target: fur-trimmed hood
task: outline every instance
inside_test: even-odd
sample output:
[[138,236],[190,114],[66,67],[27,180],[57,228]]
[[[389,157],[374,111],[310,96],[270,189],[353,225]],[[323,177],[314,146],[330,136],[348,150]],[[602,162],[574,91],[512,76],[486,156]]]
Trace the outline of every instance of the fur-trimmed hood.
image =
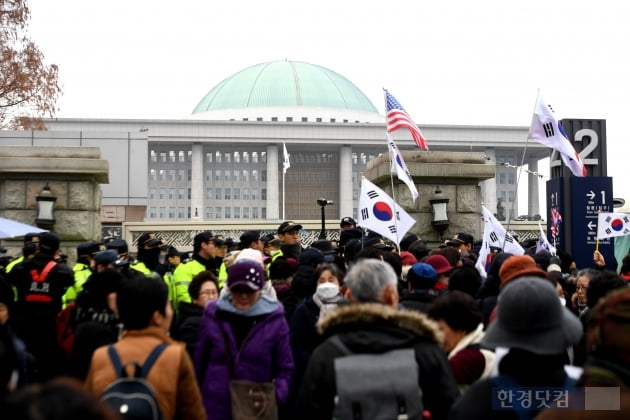
[[415,336],[419,336],[437,343],[441,343],[443,339],[442,335],[437,324],[425,315],[416,311],[395,309],[384,304],[374,303],[362,303],[341,306],[324,317],[320,319],[317,325],[319,333],[325,336],[329,336],[341,330],[351,331],[353,327],[347,328],[351,325],[357,324],[368,325],[379,325],[388,324],[395,328],[399,328],[406,331]]

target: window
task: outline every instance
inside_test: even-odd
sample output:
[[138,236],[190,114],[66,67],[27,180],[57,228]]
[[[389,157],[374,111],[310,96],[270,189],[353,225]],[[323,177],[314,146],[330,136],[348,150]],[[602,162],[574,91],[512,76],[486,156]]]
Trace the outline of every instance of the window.
[[234,219],[240,219],[240,207],[234,207],[233,211],[234,215]]
[[251,199],[254,200],[258,200],[258,190],[256,189],[252,189],[251,192]]
[[157,210],[156,207],[150,207],[149,213],[149,217],[155,219],[157,215],[156,210]]
[[249,200],[249,189],[247,188],[243,188],[243,200]]
[[154,199],[156,198],[156,194],[157,192],[155,188],[150,188],[149,193],[149,197],[150,199]]
[[252,210],[252,219],[256,219],[260,218],[258,216],[258,209],[257,207],[253,207]]
[[249,171],[247,170],[243,170],[242,173],[242,181],[244,182],[248,182],[249,180]]
[[231,188],[225,188],[225,196],[224,194],[225,200],[231,200]]
[[224,210],[224,218],[226,219],[230,219],[231,217],[231,207],[225,207]]
[[508,176],[508,184],[512,184],[511,185],[515,184],[515,174],[513,173],[509,173]]
[[166,207],[160,207],[159,210],[159,218],[161,219],[165,219],[166,217]]
[[222,198],[222,189],[220,188],[216,188],[215,191],[215,199],[217,200],[221,200]]
[[322,122],[322,118],[321,117],[317,117],[316,120],[316,122]]
[[174,219],[175,217],[176,212],[175,211],[175,207],[169,207],[169,217],[170,219]]
[[166,180],[167,172],[165,169],[160,169],[159,172],[160,176],[158,177],[162,180]]
[[293,117],[286,117],[286,121],[288,122],[292,122],[293,121]]
[[190,151],[187,151],[187,160],[188,162],[192,161],[192,150],[188,150]]
[[267,172],[266,170],[262,170],[261,173],[261,181],[266,182],[267,180]]
[[331,118],[330,121],[331,123],[335,123],[336,121],[336,119],[335,118]]
[[258,152],[252,152],[252,163],[258,163]]
[[240,163],[240,152],[236,151],[233,153],[234,163]]
[[224,180],[229,182],[230,178],[231,171],[227,170],[225,171],[224,172]]
[[192,177],[192,171],[193,170],[189,169],[187,171],[187,180],[190,181],[191,181]]
[[187,209],[187,218],[190,219],[191,217],[191,209],[189,206]]
[[166,195],[166,190],[165,188],[161,188],[159,194],[159,196],[160,200],[164,200]]
[[208,163],[212,163],[213,159],[213,153],[211,152],[207,152],[206,155],[206,160]]
[[213,208],[211,207],[206,207],[205,218],[208,219],[212,219],[213,215]]
[[243,207],[242,211],[243,213],[243,219],[249,219],[249,207]]
[[176,189],[174,188],[170,188],[169,191],[169,200],[174,200],[176,195]]
[[509,191],[508,194],[508,200],[509,202],[513,202],[514,200],[514,191]]
[[178,199],[180,200],[184,200],[185,194],[185,190],[184,188],[180,188],[178,191]]
[[240,177],[240,171],[238,170],[234,170],[233,173],[233,180],[236,182],[238,182]]
[[174,150],[170,150],[172,151],[169,151],[169,159],[172,163],[176,162],[176,154]]
[[154,181],[158,180],[157,179],[157,170],[155,169],[151,169],[150,172],[150,179]]
[[174,169],[170,169],[169,172],[169,180],[170,180],[174,181],[176,178],[176,171]]
[[355,184],[357,183],[358,179],[358,177],[357,172],[352,172],[352,176],[351,174],[352,179],[352,183]]
[[191,198],[191,188],[188,188],[187,191],[187,196],[190,201]]
[[221,181],[221,170],[215,170],[215,181]]
[[183,169],[179,169],[178,172],[178,181],[184,181],[185,179],[185,170]]
[[240,189],[238,188],[233,188],[233,199],[236,200],[240,200]]
[[155,150],[151,150],[150,153],[150,158],[151,162],[157,162],[157,154]]
[[206,191],[206,198],[208,199],[212,199],[213,197],[213,189],[211,188],[207,188]]
[[186,159],[186,156],[184,151],[179,151],[178,154],[178,159],[180,163],[184,163]]
[[499,176],[499,184],[505,184],[506,178],[506,174],[504,173],[500,173]]
[[261,189],[261,200],[266,200],[267,198],[267,189]]
[[258,174],[258,170],[252,170],[252,181],[254,182],[258,182],[259,179]]
[[215,153],[215,162],[217,163],[221,163],[222,161],[222,157],[221,152],[217,151]]
[[226,153],[228,152],[224,153],[224,162],[227,163],[231,163],[231,153]]
[[185,208],[183,207],[178,207],[178,219],[185,219]]
[[308,122],[308,118],[306,117],[301,117],[301,122]]
[[273,117],[272,116],[271,121],[278,121],[278,117]]
[[262,219],[266,219],[267,218],[266,213],[266,207],[262,207],[264,208],[261,208],[261,215]]
[[249,152],[243,152],[243,163],[249,163]]
[[165,162],[167,161],[167,157],[166,152],[160,152],[160,160],[161,162]]
[[222,208],[220,207],[215,207],[215,215],[216,219],[221,219],[222,212]]

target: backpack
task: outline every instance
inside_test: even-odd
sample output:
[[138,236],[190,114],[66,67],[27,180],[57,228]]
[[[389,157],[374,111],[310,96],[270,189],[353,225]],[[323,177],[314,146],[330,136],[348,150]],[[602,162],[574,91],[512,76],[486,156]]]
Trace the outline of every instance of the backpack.
[[117,412],[123,420],[164,420],[153,388],[146,379],[148,373],[155,362],[167,345],[163,343],[154,348],[142,366],[135,362],[129,362],[135,366],[135,375],[130,377],[125,370],[126,365],[122,365],[120,358],[113,345],[108,345],[108,353],[117,374],[118,378],[105,389],[100,398]]
[[418,383],[419,370],[415,357],[414,349],[398,349],[379,354],[353,354],[336,334],[329,340],[346,355],[334,359],[335,379],[337,394],[335,401],[334,418],[340,419],[367,420],[421,420],[424,414],[423,397],[422,391]]
[[56,333],[57,343],[68,361],[71,360],[75,337],[74,322],[74,317],[75,319],[77,305],[76,301],[71,303],[56,315]]

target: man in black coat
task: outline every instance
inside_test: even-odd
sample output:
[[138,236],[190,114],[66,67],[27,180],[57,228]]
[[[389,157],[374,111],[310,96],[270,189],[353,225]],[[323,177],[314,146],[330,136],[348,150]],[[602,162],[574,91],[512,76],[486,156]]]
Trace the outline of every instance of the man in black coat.
[[32,259],[26,259],[13,268],[8,277],[10,283],[17,288],[16,317],[16,333],[24,341],[27,351],[34,356],[38,372],[37,377],[32,379],[44,381],[51,378],[59,373],[62,357],[56,341],[56,315],[61,311],[62,303],[62,297],[67,289],[74,283],[73,271],[65,264],[55,260],[60,255],[60,242],[59,237],[53,233],[47,232],[41,234],[39,238],[39,251]]
[[388,264],[376,259],[359,260],[350,269],[344,280],[350,292],[350,305],[342,307],[320,320],[318,327],[326,340],[314,351],[307,367],[298,399],[297,411],[302,419],[323,419],[332,417],[335,406],[336,389],[334,359],[346,355],[331,338],[336,335],[353,354],[378,354],[397,349],[413,349],[418,367],[418,383],[423,395],[424,409],[430,411],[432,419],[444,419],[458,394],[456,383],[444,352],[439,345],[437,326],[424,315],[416,312],[398,310],[397,276]]

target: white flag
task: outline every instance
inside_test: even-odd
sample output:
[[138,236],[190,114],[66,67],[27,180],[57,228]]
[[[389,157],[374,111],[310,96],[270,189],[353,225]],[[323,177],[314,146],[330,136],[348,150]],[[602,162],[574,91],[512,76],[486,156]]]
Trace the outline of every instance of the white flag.
[[553,255],[556,255],[556,248],[548,242],[547,236],[543,229],[541,224],[538,220],[540,235],[536,248],[536,253],[543,251],[545,251],[549,252]]
[[413,201],[415,202],[419,195],[415,184],[399,150],[392,137],[387,132],[388,145],[392,164],[391,169],[391,173],[395,173],[399,179],[407,185],[412,195]]
[[630,235],[630,215],[625,213],[605,213],[603,212],[598,214],[598,218],[597,239],[604,239],[614,237]]
[[571,143],[566,133],[559,122],[554,115],[552,107],[539,94],[531,124],[529,134],[529,138],[552,148],[559,152],[563,162],[571,171],[575,176],[582,177],[587,175],[586,169],[580,157]]
[[283,143],[283,174],[286,174],[287,169],[289,169],[291,165],[290,164],[289,155],[287,152],[286,146],[284,142]]
[[501,249],[505,252],[511,253],[515,255],[524,255],[524,250],[511,234],[509,234],[491,212],[482,205],[482,217],[484,221],[484,231],[482,245],[476,265],[478,272],[484,277],[486,277],[486,265],[490,263],[490,248],[493,247]]
[[399,245],[400,241],[416,222],[413,218],[396,204],[391,197],[364,177],[361,184],[361,193],[359,203],[359,225],[377,233],[391,240]]

